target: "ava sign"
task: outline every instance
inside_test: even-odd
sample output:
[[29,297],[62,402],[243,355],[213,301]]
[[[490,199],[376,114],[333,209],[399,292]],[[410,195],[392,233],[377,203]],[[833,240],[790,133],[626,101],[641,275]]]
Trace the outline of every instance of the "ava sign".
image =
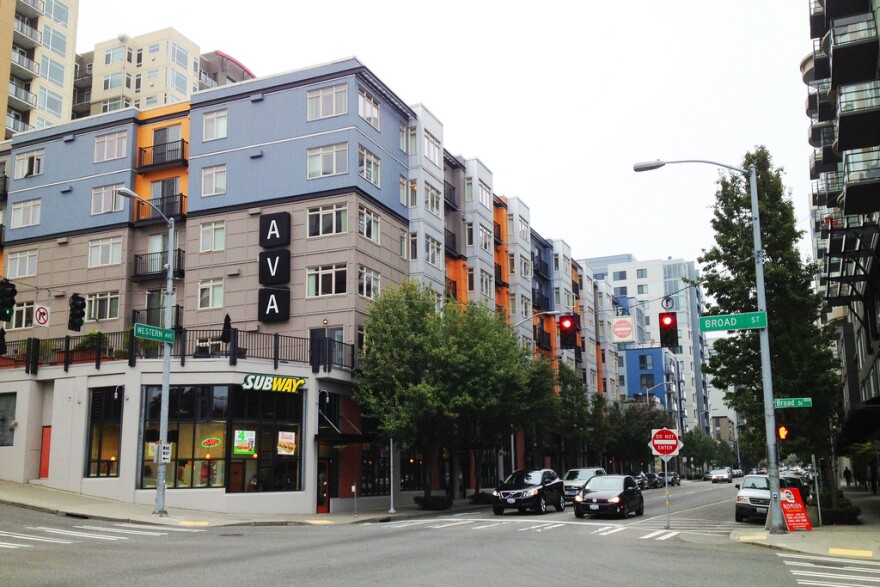
[[665,429],[653,429],[651,441],[648,443],[651,448],[654,455],[664,457],[670,457],[678,455],[679,451],[683,446],[675,430]]

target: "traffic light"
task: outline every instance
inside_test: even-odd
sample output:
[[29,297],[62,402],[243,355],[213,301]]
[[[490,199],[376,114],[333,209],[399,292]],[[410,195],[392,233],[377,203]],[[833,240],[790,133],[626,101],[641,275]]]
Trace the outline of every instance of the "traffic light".
[[577,336],[578,322],[577,315],[573,314],[566,314],[559,317],[560,348],[565,349],[573,349],[577,348]]
[[6,333],[4,328],[0,328],[0,355],[4,355],[8,352],[6,341]]
[[661,347],[674,347],[678,346],[678,337],[677,314],[674,312],[665,312],[659,314],[660,343]]
[[777,439],[782,441],[787,440],[791,440],[793,437],[791,429],[787,425],[781,424],[776,426],[776,433]]
[[7,322],[12,320],[14,314],[15,302],[16,304],[15,298],[17,291],[16,286],[11,282],[5,279],[0,282],[0,319]]
[[69,304],[70,310],[69,314],[68,329],[79,332],[84,322],[85,317],[86,301],[83,297],[76,293],[74,293],[69,299]]

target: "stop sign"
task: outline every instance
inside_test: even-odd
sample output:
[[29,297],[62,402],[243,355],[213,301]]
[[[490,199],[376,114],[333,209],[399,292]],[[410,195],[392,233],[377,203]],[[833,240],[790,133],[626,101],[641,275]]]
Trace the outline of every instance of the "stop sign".
[[680,442],[677,434],[674,430],[664,429],[652,429],[652,437],[649,445],[652,449],[655,455],[664,456],[671,456],[676,454],[680,448]]

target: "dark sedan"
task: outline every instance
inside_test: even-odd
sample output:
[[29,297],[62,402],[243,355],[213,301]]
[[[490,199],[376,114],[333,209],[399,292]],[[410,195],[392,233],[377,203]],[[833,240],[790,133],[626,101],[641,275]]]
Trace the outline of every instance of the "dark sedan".
[[663,473],[660,474],[666,484],[667,482],[669,486],[681,485],[681,479],[679,473],[673,471],[669,471],[665,473],[665,478]]
[[493,512],[497,515],[503,514],[506,508],[514,508],[522,512],[528,509],[532,509],[542,514],[546,512],[548,504],[554,506],[557,512],[565,509],[564,483],[552,469],[538,469],[536,470],[516,470],[496,488],[493,494]]
[[647,473],[646,475],[648,488],[659,488],[665,486],[665,480],[662,476],[655,473]]
[[633,511],[638,517],[644,514],[644,501],[642,492],[634,478],[628,475],[607,475],[595,477],[585,484],[580,493],[575,496],[574,503],[575,514],[576,518],[582,518],[586,515],[613,515],[624,519]]

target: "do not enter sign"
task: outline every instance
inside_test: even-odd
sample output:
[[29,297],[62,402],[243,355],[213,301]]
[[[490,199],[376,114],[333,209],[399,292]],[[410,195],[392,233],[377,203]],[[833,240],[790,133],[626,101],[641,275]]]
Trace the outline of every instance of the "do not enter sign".
[[683,445],[680,441],[676,431],[663,428],[665,429],[656,429],[652,430],[652,437],[649,444],[655,456],[676,456]]

